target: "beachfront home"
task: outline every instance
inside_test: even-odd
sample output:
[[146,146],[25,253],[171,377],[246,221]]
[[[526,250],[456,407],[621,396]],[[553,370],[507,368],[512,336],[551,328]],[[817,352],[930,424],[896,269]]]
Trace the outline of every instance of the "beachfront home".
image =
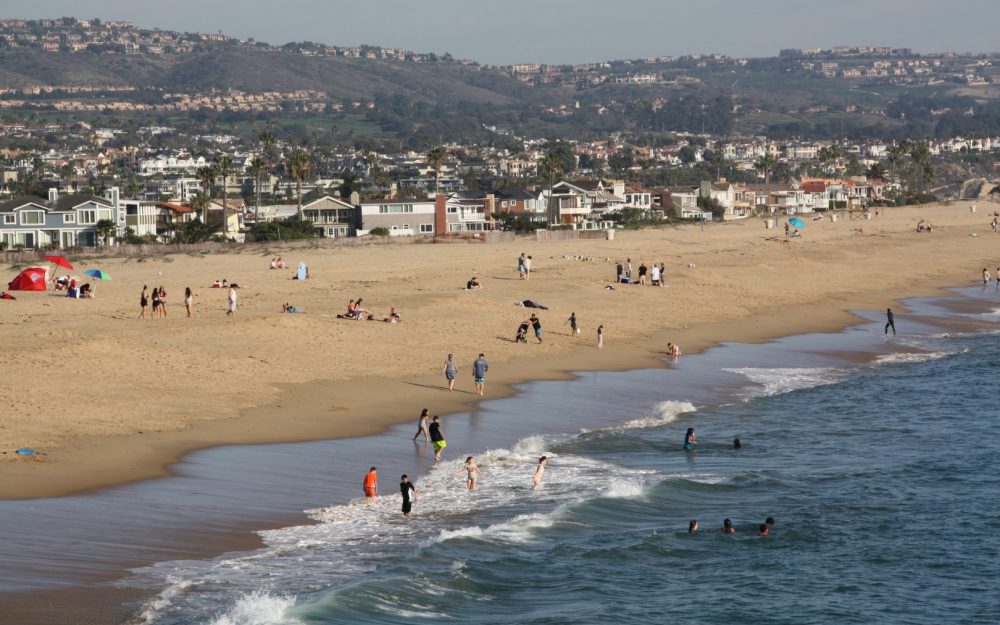
[[357,234],[361,236],[367,234],[374,228],[386,228],[391,236],[435,235],[435,223],[436,203],[431,200],[385,200],[362,202],[356,210],[357,216]]
[[611,186],[605,186],[602,180],[582,180],[573,182],[562,181],[552,186],[552,212],[551,221],[560,224],[568,224],[579,223],[593,216],[599,216],[619,209],[625,206],[624,193],[624,183],[617,183]]
[[438,194],[435,201],[435,235],[451,233],[479,232],[493,230],[496,223],[492,216],[491,206],[486,198],[470,197],[459,194],[444,195]]
[[107,199],[88,195],[60,195],[55,188],[49,190],[48,199],[32,196],[18,197],[0,204],[0,243],[8,249],[20,246],[25,248],[56,249],[76,247],[95,247],[100,243],[97,231],[97,222],[103,220],[111,220],[116,226],[119,222],[117,206]]
[[328,195],[322,197],[303,205],[302,210],[304,219],[313,223],[316,236],[323,238],[334,238],[354,236],[357,228],[355,210],[355,206],[345,200]]

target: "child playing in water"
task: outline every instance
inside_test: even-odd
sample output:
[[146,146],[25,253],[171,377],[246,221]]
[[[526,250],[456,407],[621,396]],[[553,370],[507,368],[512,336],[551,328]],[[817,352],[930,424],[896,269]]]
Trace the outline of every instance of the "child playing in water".
[[455,475],[461,475],[464,471],[467,475],[467,487],[470,491],[476,489],[478,479],[485,477],[475,462],[473,455],[466,458],[464,467],[455,473]]
[[547,460],[547,456],[542,456],[539,460],[534,475],[532,479],[533,489],[537,490],[541,487],[546,464]]

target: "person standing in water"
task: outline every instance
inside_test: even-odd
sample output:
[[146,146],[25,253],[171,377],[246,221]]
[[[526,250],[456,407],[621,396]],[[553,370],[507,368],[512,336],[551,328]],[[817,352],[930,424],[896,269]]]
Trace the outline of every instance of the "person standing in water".
[[982,270],[983,282],[984,286],[988,285],[990,281],[990,274],[987,268],[985,266]]
[[428,409],[424,408],[418,420],[418,430],[412,439],[415,443],[419,435],[423,434],[425,443],[428,441],[428,430],[429,422]]
[[894,323],[894,315],[890,308],[887,308],[886,314],[887,322],[885,326],[885,335],[887,335],[890,328],[890,326],[892,330],[895,337],[896,331]]
[[695,444],[697,444],[694,428],[688,428],[685,435],[683,446],[684,450],[692,450]]
[[428,429],[434,450],[434,455],[435,461],[441,461],[441,453],[446,446],[446,442],[440,426],[439,416],[434,416]]
[[365,476],[363,483],[363,490],[366,498],[371,500],[375,498],[378,492],[377,473],[376,467],[373,466]]
[[476,489],[478,480],[484,477],[484,476],[475,461],[473,456],[469,456],[465,462],[465,466],[454,474],[456,475],[460,475],[464,472],[466,474],[467,482],[467,489],[471,491]]
[[415,486],[412,482],[410,482],[407,475],[403,474],[401,477],[400,487],[402,498],[402,514],[407,517],[410,516],[412,505],[417,500],[417,496]]
[[542,456],[539,460],[534,474],[532,480],[533,489],[537,490],[541,487],[544,473],[547,461],[547,456]]

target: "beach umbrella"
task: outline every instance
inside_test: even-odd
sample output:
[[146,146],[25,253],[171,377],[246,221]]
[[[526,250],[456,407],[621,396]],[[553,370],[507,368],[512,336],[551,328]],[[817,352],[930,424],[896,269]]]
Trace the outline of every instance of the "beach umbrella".
[[804,228],[806,224],[804,221],[799,218],[795,217],[788,220],[788,223],[794,227],[799,228]]
[[45,255],[44,259],[58,266],[69,270],[73,270],[74,266],[64,257],[59,255]]
[[[93,278],[101,280],[109,280],[112,278],[107,273],[99,269],[92,269],[84,271],[84,274]],[[93,292],[97,291],[95,287],[92,291]]]
[[109,280],[112,278],[107,273],[99,269],[91,269],[84,272],[85,275],[92,277],[96,279],[105,280]]

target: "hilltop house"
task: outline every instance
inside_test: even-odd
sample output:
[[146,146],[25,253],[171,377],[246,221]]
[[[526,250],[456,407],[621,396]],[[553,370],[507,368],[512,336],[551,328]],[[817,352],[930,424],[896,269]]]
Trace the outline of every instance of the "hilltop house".
[[113,200],[87,195],[60,195],[55,188],[49,190],[48,200],[33,196],[18,197],[0,204],[0,240],[6,248],[21,246],[25,248],[60,249],[75,247],[96,247],[99,242],[96,227],[99,220],[110,220],[119,225],[117,188],[113,189]]

